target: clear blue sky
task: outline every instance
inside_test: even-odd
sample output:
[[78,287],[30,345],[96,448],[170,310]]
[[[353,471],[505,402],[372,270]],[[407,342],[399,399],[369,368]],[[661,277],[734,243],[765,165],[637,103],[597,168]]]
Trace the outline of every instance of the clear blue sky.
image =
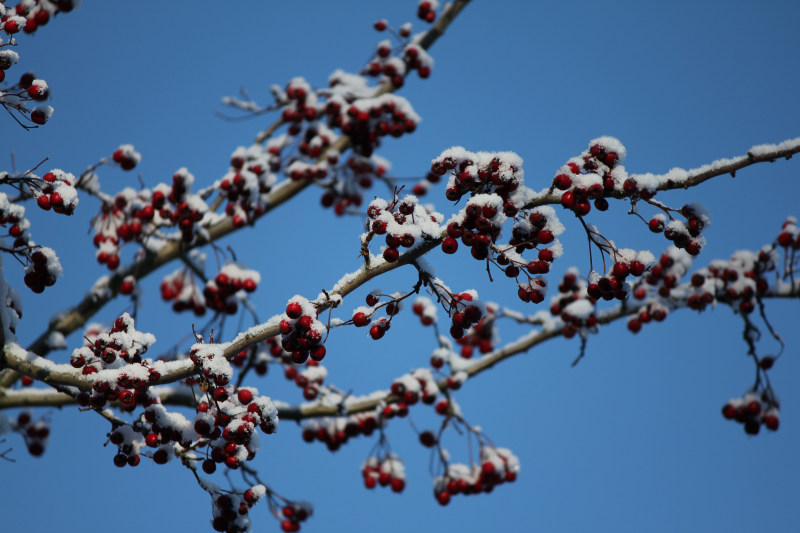
[[[363,489],[359,469],[373,441],[355,439],[334,454],[301,441],[298,429],[286,421],[276,436],[265,438],[255,464],[281,494],[314,502],[317,510],[303,531],[661,531],[790,532],[798,527],[800,413],[797,302],[768,302],[768,310],[789,348],[771,376],[782,403],[780,431],[751,438],[718,413],[726,399],[745,393],[754,373],[741,338],[741,321],[724,307],[700,314],[684,310],[634,336],[619,323],[590,339],[586,358],[572,369],[578,341],[552,341],[470,381],[457,396],[468,420],[481,426],[497,445],[511,448],[523,462],[519,480],[488,495],[457,498],[444,510],[433,500],[428,455],[404,420],[389,427],[392,448],[405,459],[409,485],[403,495]],[[443,149],[460,144],[471,150],[514,150],[525,159],[526,181],[536,190],[550,182],[555,170],[599,135],[614,135],[627,146],[630,172],[664,172],[675,166],[688,168],[745,152],[750,146],[797,137],[800,36],[796,27],[800,5],[784,0],[759,6],[749,2],[543,2],[474,0],[431,51],[436,62],[430,80],[411,78],[402,91],[424,120],[414,135],[386,142],[380,153],[392,161],[395,176],[420,176]],[[35,36],[21,38],[20,61],[8,78],[32,69],[50,83],[55,116],[47,127],[24,133],[7,117],[2,124],[6,168],[12,150],[19,169],[39,163],[77,173],[123,143],[133,143],[144,158],[137,170],[148,187],[167,180],[179,167],[187,166],[202,187],[224,174],[232,150],[248,143],[273,117],[231,124],[213,116],[221,98],[244,88],[263,103],[269,100],[268,87],[301,75],[318,87],[334,69],[357,70],[383,37],[371,28],[372,21],[385,17],[395,26],[410,20],[421,30],[413,1],[138,3],[86,1],[78,11],[55,19]],[[108,425],[95,414],[53,410],[50,447],[42,458],[32,459],[12,436],[17,463],[0,462],[2,529],[9,532],[194,531],[209,530],[210,504],[188,471],[175,464],[118,469],[112,465],[113,450],[103,446]],[[337,219],[318,208],[319,191],[309,191],[229,242],[246,265],[260,270],[264,281],[254,297],[263,318],[278,313],[294,293],[313,297],[356,266],[361,218]],[[757,166],[688,191],[663,195],[665,203],[703,202],[715,220],[698,266],[742,248],[756,249],[774,238],[787,214],[800,215],[797,160]],[[355,331],[335,331],[328,343],[330,382],[359,394],[389,387],[393,378],[426,363],[435,343],[432,335],[404,312],[384,339],[376,343]],[[58,250],[67,274],[40,297],[25,292],[25,315],[18,334],[24,342],[35,337],[52,314],[78,298],[105,269],[96,264],[87,228],[97,204],[84,196],[72,220],[33,213],[33,239]],[[489,283],[481,265],[462,254],[450,257],[435,251],[429,259],[451,288],[477,288],[483,298],[519,307],[511,282]],[[191,330],[188,318],[173,319],[156,290],[166,269],[147,280],[138,326],[157,335],[155,350],[166,350]],[[619,244],[659,251],[665,243],[624,214],[624,204],[591,219]],[[564,216],[566,257],[556,262],[555,277],[572,265],[588,271],[585,239],[573,216]],[[301,398],[277,373],[254,383],[262,392],[292,403]],[[109,168],[100,171],[106,191],[137,186],[136,175]],[[415,275],[403,269],[369,286],[392,292],[409,288]],[[256,531],[279,530],[264,508],[253,510]],[[435,419],[428,408],[412,411],[417,427],[431,427]],[[128,307],[117,299],[96,318],[107,321]],[[453,434],[447,440],[454,457],[465,460],[465,444]],[[441,187],[425,198],[451,213]],[[362,304],[363,290],[345,301],[346,310]],[[522,331],[507,327],[501,339],[511,341]],[[237,321],[230,321],[223,336],[232,337]]]

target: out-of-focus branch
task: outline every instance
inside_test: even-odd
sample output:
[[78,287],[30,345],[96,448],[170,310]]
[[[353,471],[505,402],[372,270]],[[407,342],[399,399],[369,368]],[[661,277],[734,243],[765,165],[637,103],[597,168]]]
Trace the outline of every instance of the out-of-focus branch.
[[[137,279],[141,279],[160,267],[174,260],[191,249],[202,246],[226,236],[236,230],[230,218],[226,218],[207,228],[208,238],[198,236],[190,246],[180,241],[170,242],[156,253],[148,253],[143,258],[117,270],[115,274],[99,283],[75,306],[60,312],[52,317],[46,330],[29,346],[28,350],[39,355],[46,355],[51,349],[48,340],[55,331],[66,336],[82,326],[107,303],[117,296],[121,284],[126,276],[135,275]],[[264,211],[255,218],[260,218],[292,198],[309,186],[311,182],[304,180],[295,181],[287,180],[276,186],[269,194],[265,202]],[[432,46],[459,12],[468,4],[470,0],[456,0],[420,40],[420,44],[425,50]],[[0,375],[0,388],[7,388],[19,378],[19,374],[4,369]],[[348,136],[342,134],[328,149],[342,152],[346,150],[350,141]],[[387,82],[376,90],[376,96],[393,91],[395,86]],[[273,125],[269,130],[278,126]]]

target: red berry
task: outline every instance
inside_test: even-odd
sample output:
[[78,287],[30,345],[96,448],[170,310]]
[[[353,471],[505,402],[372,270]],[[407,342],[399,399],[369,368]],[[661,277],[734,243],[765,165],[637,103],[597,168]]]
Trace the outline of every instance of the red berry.
[[294,319],[298,319],[302,314],[302,308],[299,302],[290,302],[286,308],[286,313],[289,318]]
[[237,394],[237,397],[240,403],[244,405],[248,404],[253,400],[253,395],[251,391],[246,389],[240,389]]
[[443,240],[442,245],[442,250],[448,254],[452,254],[456,252],[458,248],[458,244],[456,240],[452,237],[448,237]]

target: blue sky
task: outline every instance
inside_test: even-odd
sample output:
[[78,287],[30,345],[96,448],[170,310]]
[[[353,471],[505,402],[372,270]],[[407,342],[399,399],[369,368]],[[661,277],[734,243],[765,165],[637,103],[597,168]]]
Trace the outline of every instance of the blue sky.
[[[794,385],[800,373],[796,302],[768,302],[768,312],[789,346],[771,376],[782,403],[780,431],[751,438],[718,414],[721,405],[750,386],[753,372],[741,335],[741,320],[724,307],[698,314],[684,310],[634,336],[618,323],[591,337],[585,359],[572,369],[578,341],[552,341],[468,382],[457,397],[469,422],[480,425],[497,445],[511,448],[523,462],[519,480],[488,495],[457,497],[444,510],[433,500],[428,455],[404,420],[389,426],[392,448],[404,458],[409,481],[404,495],[363,489],[359,469],[373,443],[361,437],[334,453],[302,442],[295,424],[285,422],[274,437],[265,438],[255,464],[275,489],[291,498],[312,500],[317,509],[303,531],[507,530],[512,531],[794,531],[798,522],[800,397]],[[798,4],[786,0],[758,7],[749,2],[576,2],[572,3],[474,0],[431,51],[436,62],[429,80],[410,79],[401,92],[424,119],[413,135],[386,142],[380,153],[392,161],[394,176],[420,176],[441,151],[456,144],[471,150],[513,150],[524,158],[527,184],[542,189],[561,165],[599,135],[614,135],[627,146],[627,170],[659,173],[745,153],[750,146],[798,137]],[[222,96],[235,95],[242,86],[258,101],[269,102],[269,87],[300,75],[319,87],[335,69],[358,70],[380,39],[371,22],[384,17],[394,26],[414,20],[414,1],[243,3],[234,7],[209,2],[142,4],[86,0],[80,10],[57,18],[33,37],[21,37],[20,60],[7,79],[31,69],[50,83],[55,114],[48,126],[26,133],[6,118],[3,138],[19,169],[50,158],[46,165],[78,173],[123,143],[133,143],[144,158],[136,172],[152,187],[186,165],[202,187],[225,173],[231,152],[273,121],[271,116],[231,124],[214,115]],[[49,410],[53,425],[50,447],[42,458],[32,459],[12,436],[17,463],[0,463],[6,486],[0,506],[6,530],[33,532],[80,527],[82,531],[209,530],[210,504],[187,470],[174,465],[116,469],[106,442],[107,423],[94,414]],[[228,241],[244,264],[260,270],[263,282],[253,297],[263,318],[278,313],[293,294],[314,295],[357,266],[362,217],[339,219],[319,208],[319,191],[307,190],[293,202]],[[753,167],[687,191],[658,194],[665,203],[703,202],[715,221],[697,265],[772,241],[787,215],[800,215],[797,160]],[[328,341],[330,382],[359,394],[389,387],[393,378],[426,363],[436,341],[410,312],[399,315],[384,340],[374,342],[359,331],[337,330]],[[25,315],[18,333],[24,342],[36,337],[52,314],[77,300],[105,269],[95,262],[87,227],[98,206],[86,196],[70,220],[30,208],[35,240],[58,250],[66,276],[41,296],[25,292]],[[462,254],[429,254],[438,274],[454,289],[477,288],[483,298],[520,308],[512,282],[487,280],[483,267]],[[191,330],[190,318],[174,317],[158,297],[157,285],[170,266],[146,280],[138,327],[157,335],[156,349],[166,350]],[[589,218],[620,245],[660,251],[665,242],[625,214],[625,204]],[[566,255],[555,264],[554,277],[573,265],[588,271],[586,241],[574,217],[564,214]],[[345,310],[358,306],[369,289],[407,290],[415,280],[414,271],[400,269],[347,298]],[[276,372],[253,383],[265,394],[294,403],[301,398]],[[138,186],[135,174],[110,168],[100,170],[105,191]],[[257,530],[279,530],[264,507],[252,513]],[[436,417],[422,405],[412,412],[416,427],[432,427]],[[466,443],[454,433],[446,441],[455,458],[466,460]],[[440,187],[426,197],[448,216],[452,211]],[[107,321],[129,307],[117,299],[96,318]],[[499,333],[510,342],[524,331],[508,326]],[[224,338],[233,337],[236,320],[225,325]],[[764,354],[776,348],[765,340]]]

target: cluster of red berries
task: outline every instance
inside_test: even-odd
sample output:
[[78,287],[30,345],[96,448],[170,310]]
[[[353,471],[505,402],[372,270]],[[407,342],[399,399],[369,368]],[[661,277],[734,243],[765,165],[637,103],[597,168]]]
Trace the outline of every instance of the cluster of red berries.
[[[350,206],[358,207],[362,205],[363,199],[360,189],[367,189],[371,187],[374,179],[384,179],[389,167],[388,162],[379,156],[374,155],[369,158],[357,155],[349,156],[344,167],[340,168],[337,173],[337,179],[330,184],[321,198],[321,206],[326,207],[333,207],[336,215],[340,216],[346,213],[346,209]],[[326,157],[328,164],[336,164],[340,154],[329,152]]]
[[75,177],[70,173],[65,172],[59,169],[54,169],[47,173],[42,178],[43,182],[39,188],[33,190],[33,194],[36,199],[38,207],[46,211],[51,209],[56,213],[68,215],[72,215],[78,202],[77,191],[73,185],[75,182]]
[[[722,414],[726,419],[733,420],[743,425],[744,430],[747,434],[754,435],[758,434],[761,425],[775,432],[779,426],[779,404],[775,396],[771,393],[771,389],[767,389],[760,394],[748,393],[742,397],[729,400],[722,408]],[[771,368],[772,361],[768,364]]]
[[[4,32],[10,35],[16,34],[20,31],[30,34],[35,32],[39,27],[44,26],[50,21],[50,17],[60,12],[66,13],[73,10],[75,6],[74,0],[28,0],[30,1],[20,2],[15,8],[8,8],[8,11],[0,19],[0,26]],[[4,11],[0,9],[0,14]]]
[[26,273],[24,277],[24,283],[35,293],[42,293],[46,287],[54,285],[57,278],[61,276],[62,272],[62,268],[57,257],[52,249],[45,247],[41,247],[30,253],[29,257],[30,261],[26,267]]
[[795,250],[800,249],[800,230],[797,225],[797,221],[795,217],[788,217],[786,221],[782,224],[782,229],[777,238],[777,244],[785,249],[791,249]]
[[120,166],[124,170],[128,171],[134,169],[141,159],[141,155],[137,152],[135,150],[134,146],[129,144],[125,144],[120,146],[112,153],[112,160]]
[[[390,93],[375,97],[363,98],[350,101],[337,93],[328,99],[323,112],[328,118],[328,126],[341,128],[342,132],[350,137],[354,152],[365,157],[370,157],[375,149],[380,145],[380,138],[387,136],[398,138],[405,134],[414,132],[421,119],[416,113],[406,99]],[[394,76],[402,81],[402,75]]]
[[370,436],[383,422],[374,411],[345,417],[334,417],[317,420],[309,420],[302,425],[302,438],[305,442],[310,443],[317,441],[324,443],[330,452],[334,452],[349,440],[360,435]]
[[435,238],[439,232],[439,225],[443,218],[441,214],[429,211],[419,203],[415,196],[407,195],[401,200],[396,198],[390,203],[383,199],[377,198],[371,202],[367,209],[367,214],[371,222],[369,227],[377,235],[386,235],[386,247],[383,252],[383,258],[390,263],[398,260],[400,254],[399,247],[412,248],[420,239]]
[[[591,278],[587,288],[587,294],[595,301],[601,300],[609,301],[615,299],[622,301],[628,297],[628,286],[626,280],[628,276],[639,277],[643,275],[649,264],[653,261],[652,254],[646,251],[636,252],[630,250],[615,250],[616,259],[610,270],[603,276],[596,275]],[[652,268],[650,274],[652,275]]]
[[486,308],[478,299],[477,292],[473,290],[469,290],[461,293],[454,293],[450,296],[449,300],[451,324],[450,333],[451,337],[455,339],[460,339],[464,337],[466,332],[474,325],[479,323],[486,313]]
[[[647,283],[652,286],[658,287],[658,294],[663,298],[668,298],[672,290],[677,287],[681,279],[686,273],[690,267],[691,261],[690,257],[675,247],[670,247],[665,250],[655,264],[650,267],[644,278]],[[645,290],[642,286],[641,290]]]
[[[154,209],[158,210],[160,216],[165,222],[170,221],[177,226],[181,233],[183,241],[188,243],[194,239],[195,224],[201,221],[208,208],[205,202],[197,195],[188,192],[194,181],[194,176],[185,168],[181,168],[173,176],[172,187],[162,184],[156,187],[152,196],[152,202]],[[172,204],[172,208],[166,205],[167,199]]]
[[246,150],[240,147],[233,154],[231,158],[231,170],[220,180],[218,184],[223,196],[228,200],[225,209],[226,215],[230,217],[234,226],[239,228],[252,221],[264,211],[261,195],[269,193],[278,178],[270,170],[269,160],[262,151]]
[[377,44],[375,56],[368,64],[363,71],[368,75],[374,77],[383,75],[394,87],[399,88],[404,84],[404,77],[409,70],[417,70],[419,77],[424,79],[430,76],[433,60],[421,46],[411,43],[403,47],[401,56],[392,55],[393,49],[390,40],[383,40]]
[[495,336],[495,316],[497,309],[494,305],[486,303],[485,306],[485,314],[465,332],[464,336],[456,339],[456,343],[461,346],[460,353],[461,357],[467,359],[472,357],[476,349],[482,354],[490,353],[493,349],[496,341]]
[[214,279],[207,282],[203,290],[206,306],[215,311],[227,314],[235,314],[238,309],[236,294],[241,290],[250,293],[254,292],[260,282],[260,275],[257,271],[245,269],[234,263],[227,263],[221,270]]
[[439,504],[444,506],[449,504],[452,496],[459,494],[468,495],[492,492],[496,486],[508,482],[516,481],[520,467],[518,458],[507,449],[483,445],[480,451],[481,464],[470,467],[463,464],[452,464],[448,465],[446,476],[434,478],[434,496]]
[[506,216],[502,212],[503,203],[499,195],[492,194],[479,194],[469,199],[462,217],[458,220],[454,220],[448,223],[447,228],[448,237],[443,240],[442,247],[443,251],[448,254],[456,253],[458,246],[456,239],[460,238],[465,245],[471,248],[471,253],[474,258],[480,260],[486,259],[490,253],[490,247],[498,238],[501,229],[506,220]]
[[309,401],[315,400],[323,387],[324,380],[327,376],[327,370],[316,361],[310,358],[305,362],[306,368],[298,371],[298,367],[293,365],[290,353],[283,350],[281,359],[285,367],[284,376],[287,380],[294,381],[297,386],[302,389],[304,398]]
[[284,314],[279,323],[279,327],[282,334],[281,343],[283,349],[291,353],[291,359],[296,364],[304,363],[310,356],[312,360],[319,362],[326,356],[326,348],[322,345],[323,337],[327,332],[326,328],[317,318],[316,308],[310,301],[301,296],[295,296],[288,303]]
[[372,456],[368,458],[361,468],[365,487],[369,489],[373,489],[377,486],[385,487],[389,486],[394,493],[401,493],[405,488],[406,482],[404,465],[398,456],[389,452],[384,458]]
[[[40,26],[47,24],[51,15],[61,11],[71,11],[73,6],[72,2],[68,0],[63,0],[59,2],[43,2],[38,0],[34,2],[21,2],[13,8],[7,8],[0,3],[0,31],[12,36],[23,30],[27,33],[33,33]],[[38,106],[32,109],[25,107],[25,101],[33,101],[40,102],[46,100],[49,96],[49,88],[44,80],[38,79],[31,73],[25,73],[18,84],[19,92],[5,91],[9,96],[14,95],[20,99],[12,103],[10,98],[0,103],[3,107],[16,109],[21,115],[28,116],[33,123],[40,125],[45,124],[52,115],[54,109],[50,106]],[[14,50],[0,50],[0,84],[6,77],[5,71],[18,62],[19,56]],[[10,44],[15,44],[12,37]]]
[[187,310],[191,310],[198,316],[202,316],[206,311],[206,302],[191,273],[185,267],[165,276],[160,285],[161,296],[164,301],[174,301],[172,306],[174,311],[179,312]]
[[561,334],[566,338],[572,338],[581,328],[595,328],[597,320],[594,310],[594,306],[586,293],[586,283],[578,277],[577,269],[571,268],[564,275],[557,288],[559,293],[551,298],[550,309],[550,314],[561,319],[564,323]]
[[399,293],[391,295],[391,300],[384,305],[387,317],[380,317],[370,322],[370,318],[372,317],[379,306],[380,302],[380,289],[375,289],[368,294],[365,299],[368,307],[360,306],[353,311],[352,320],[353,324],[357,327],[363,327],[370,325],[369,333],[373,340],[378,340],[383,337],[390,327],[392,318],[401,311],[403,306],[401,299],[405,296]]
[[418,18],[427,22],[431,23],[435,21],[436,17],[436,9],[438,9],[439,4],[438,0],[420,0],[417,10],[417,14]]
[[190,351],[189,358],[202,373],[203,377],[218,387],[223,387],[228,384],[232,376],[232,369],[223,352],[219,345],[198,343],[193,346]]
[[[159,371],[141,358],[155,341],[153,334],[139,332],[135,328],[134,320],[126,313],[116,319],[110,331],[96,330],[91,336],[87,336],[85,345],[74,350],[70,358],[72,368],[81,369],[84,375],[97,374],[93,383],[93,395],[88,399],[93,407],[102,407],[108,401],[120,401],[125,409],[129,411],[144,400],[147,387],[162,377]],[[104,372],[100,372],[104,369],[115,369]]]
[[228,468],[237,469],[244,462],[254,457],[261,444],[255,429],[259,428],[266,434],[272,434],[277,431],[278,423],[277,409],[269,397],[259,396],[256,390],[250,387],[237,389],[231,385],[223,387],[218,387],[209,392],[213,397],[213,401],[203,401],[198,404],[192,428],[202,438],[209,439],[209,458],[204,460],[201,465],[204,472],[211,474],[216,471],[216,464],[225,464]]
[[[401,403],[407,407],[417,404],[420,400],[423,404],[430,405],[435,404],[439,394],[439,389],[429,369],[417,369],[412,373],[404,375],[394,380],[390,389],[393,396]],[[395,414],[391,409],[391,403],[388,410],[385,408],[383,414],[385,418],[392,418]]]
[[285,533],[293,533],[300,530],[300,524],[306,520],[311,514],[312,509],[308,503],[302,504],[290,502],[283,506],[281,513],[284,519],[281,522],[281,530]]
[[545,299],[547,288],[547,282],[545,278],[541,276],[537,276],[535,277],[523,282],[518,282],[518,289],[517,294],[520,300],[524,302],[532,302],[536,304],[541,303]]
[[605,196],[622,194],[629,196],[639,195],[644,196],[649,194],[648,190],[637,187],[636,182],[626,178],[623,168],[617,166],[625,159],[625,149],[619,141],[610,137],[601,137],[590,142],[589,149],[579,156],[571,159],[560,169],[554,178],[551,189],[562,191],[560,202],[564,208],[572,211],[579,217],[587,215],[591,210],[590,201],[594,201],[594,207],[600,211],[608,210],[609,205]]
[[686,223],[674,219],[667,223],[665,215],[659,214],[653,217],[648,223],[649,229],[655,233],[663,233],[665,237],[673,243],[676,248],[683,249],[692,256],[697,256],[701,251],[705,241],[700,235],[703,229],[710,225],[710,218],[703,207],[698,204],[684,205],[680,211],[686,219]]
[[284,122],[290,124],[289,129],[289,135],[297,135],[302,131],[302,121],[313,122],[319,117],[319,109],[317,103],[317,94],[306,81],[301,76],[288,81],[285,93],[284,106],[281,117]]
[[50,432],[50,428],[44,419],[33,421],[29,411],[23,411],[18,415],[14,429],[22,435],[29,453],[33,456],[41,456],[45,450]]
[[466,194],[474,195],[482,193],[498,195],[502,201],[500,210],[507,216],[514,216],[520,208],[512,198],[512,194],[519,189],[523,182],[522,160],[515,154],[509,152],[493,153],[480,152],[472,153],[460,147],[455,147],[447,150],[432,161],[431,172],[440,176],[451,173],[446,190],[446,198],[454,203]]
[[[6,76],[5,71],[15,64],[19,61],[19,54],[12,50],[4,49],[6,50],[0,50],[0,84],[4,81]],[[27,90],[35,76],[31,72],[31,77],[26,87],[24,87],[20,84],[21,89]]]
[[251,524],[248,511],[263,497],[268,493],[264,485],[258,484],[240,493],[229,492],[223,493],[217,492],[212,497],[213,503],[212,508],[213,518],[211,524],[214,531],[225,533],[243,533],[251,531]]
[[93,243],[97,248],[96,257],[98,263],[105,264],[111,270],[116,270],[120,263],[120,250],[124,243],[135,241],[141,241],[150,231],[154,224],[159,224],[159,220],[154,220],[157,216],[157,209],[153,206],[151,194],[149,190],[136,191],[128,187],[117,193],[112,202],[101,204],[100,214],[93,220],[93,228],[94,232]]
[[638,333],[641,329],[643,325],[652,321],[661,322],[665,320],[668,314],[668,309],[663,305],[657,302],[650,302],[649,304],[640,309],[636,316],[630,319],[627,324],[627,328],[634,333]]
[[421,324],[424,326],[428,326],[437,323],[437,308],[429,298],[420,295],[414,302],[412,306],[412,310],[415,315],[419,316]]

